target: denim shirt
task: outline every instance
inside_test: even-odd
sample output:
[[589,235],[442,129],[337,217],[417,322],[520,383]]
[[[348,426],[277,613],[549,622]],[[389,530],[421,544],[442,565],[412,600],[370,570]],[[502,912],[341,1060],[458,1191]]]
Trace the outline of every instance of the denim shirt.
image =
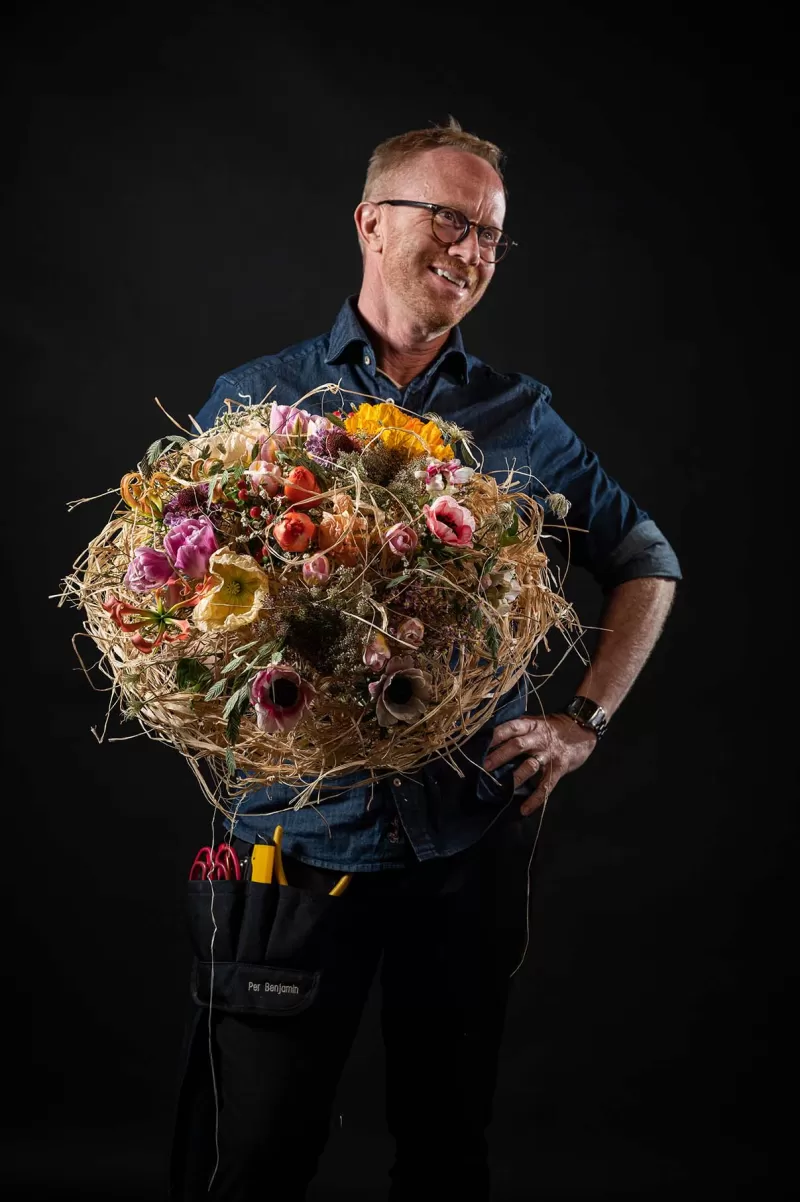
[[[571,503],[568,523],[587,532],[571,532],[569,559],[589,571],[605,592],[632,578],[652,576],[681,579],[676,554],[653,521],[602,467],[596,456],[553,409],[549,389],[528,375],[501,373],[466,352],[458,326],[433,362],[402,389],[377,370],[375,351],[358,315],[355,296],[347,298],[330,332],[252,361],[220,377],[196,420],[204,430],[212,425],[228,397],[235,402],[292,404],[315,387],[327,382],[396,404],[421,415],[430,411],[471,431],[484,459],[482,471],[505,474],[509,466],[521,471],[520,484],[530,475],[529,492],[542,504],[547,493],[563,493]],[[463,776],[441,759],[411,772],[394,774],[369,786],[355,784],[359,776],[337,778],[337,790],[318,804],[290,809],[296,790],[281,783],[249,792],[235,807],[234,834],[249,842],[261,841],[282,823],[284,852],[310,864],[349,872],[401,868],[406,862],[452,855],[476,842],[509,806],[513,790],[513,763],[488,774],[479,770],[496,725],[525,713],[526,696],[523,681],[503,696],[491,719],[453,755]],[[313,414],[346,407],[361,399],[324,392],[307,399],[302,407]]]

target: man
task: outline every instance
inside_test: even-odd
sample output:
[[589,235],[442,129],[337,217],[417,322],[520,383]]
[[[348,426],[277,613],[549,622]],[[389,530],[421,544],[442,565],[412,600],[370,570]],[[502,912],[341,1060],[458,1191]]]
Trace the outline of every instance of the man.
[[197,1117],[207,1082],[195,1047],[181,1109],[189,1150],[176,1138],[176,1192],[183,1198],[245,1199],[266,1185],[286,1202],[302,1199],[326,1140],[334,1093],[382,955],[382,1026],[386,1051],[388,1124],[396,1142],[390,1201],[437,1194],[483,1200],[490,1196],[486,1138],[510,979],[524,948],[532,829],[525,819],[539,809],[560,779],[585,763],[645,662],[662,629],[680,572],[675,554],[653,521],[615,481],[551,406],[549,390],[529,376],[501,374],[465,352],[458,326],[488,288],[511,241],[504,231],[506,202],[499,149],[451,123],[391,138],[374,151],[355,220],[363,258],[363,282],[358,298],[348,298],[330,332],[222,375],[197,420],[205,429],[229,399],[289,403],[326,381],[470,428],[490,470],[530,469],[533,494],[563,493],[571,503],[570,525],[586,531],[573,535],[569,558],[589,570],[604,591],[603,633],[578,695],[563,713],[528,715],[522,685],[502,699],[491,722],[462,748],[459,774],[440,762],[369,789],[340,780],[341,790],[322,806],[291,810],[292,791],[282,786],[254,791],[238,806],[231,835],[242,855],[282,823],[289,885],[324,894],[341,873],[353,873],[348,899],[356,919],[326,958],[327,1001],[293,1018],[242,1017],[214,1012],[209,1026],[217,1070],[213,1126]]

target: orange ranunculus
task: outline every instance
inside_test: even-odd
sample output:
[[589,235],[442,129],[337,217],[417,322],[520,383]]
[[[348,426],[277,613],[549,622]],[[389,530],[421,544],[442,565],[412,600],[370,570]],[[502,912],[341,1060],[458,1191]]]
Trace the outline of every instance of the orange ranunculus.
[[366,560],[369,538],[366,519],[361,515],[325,513],[322,518],[318,530],[318,543],[320,550],[328,553],[336,561],[350,568]]
[[285,478],[284,494],[295,509],[306,509],[316,504],[320,489],[319,485],[311,471],[303,466],[295,466],[288,473]]
[[318,529],[306,514],[293,509],[286,513],[282,520],[275,525],[273,533],[276,540],[284,551],[301,552],[307,550],[311,544]]

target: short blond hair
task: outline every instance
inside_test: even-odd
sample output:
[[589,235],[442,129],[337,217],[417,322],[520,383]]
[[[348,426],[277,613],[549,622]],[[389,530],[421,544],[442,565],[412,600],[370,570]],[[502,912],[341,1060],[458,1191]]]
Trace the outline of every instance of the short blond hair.
[[448,125],[434,125],[427,129],[415,130],[391,137],[378,145],[372,153],[369,163],[362,197],[363,201],[375,198],[376,183],[421,152],[441,147],[448,147],[467,152],[485,160],[494,168],[505,188],[502,169],[505,156],[495,144],[463,130],[460,124],[453,116],[449,116]]

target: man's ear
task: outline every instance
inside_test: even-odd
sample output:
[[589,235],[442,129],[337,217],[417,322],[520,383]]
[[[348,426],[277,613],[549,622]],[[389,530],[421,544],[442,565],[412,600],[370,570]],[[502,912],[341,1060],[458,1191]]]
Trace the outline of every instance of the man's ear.
[[382,248],[382,234],[381,230],[382,214],[380,207],[372,202],[364,201],[357,206],[354,214],[354,218],[360,238],[367,249],[381,253]]

